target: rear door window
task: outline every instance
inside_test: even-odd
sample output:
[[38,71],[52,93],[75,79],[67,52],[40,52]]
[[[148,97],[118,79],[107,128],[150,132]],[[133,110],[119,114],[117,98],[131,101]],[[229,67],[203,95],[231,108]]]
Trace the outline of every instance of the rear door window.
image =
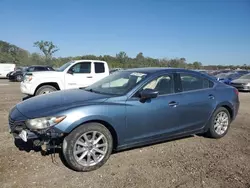
[[204,89],[213,87],[213,82],[205,78],[195,75],[187,73],[180,73],[180,77],[182,89],[182,91],[188,91]]
[[95,73],[104,73],[105,72],[105,68],[104,63],[100,62],[95,62],[94,65],[95,69]]

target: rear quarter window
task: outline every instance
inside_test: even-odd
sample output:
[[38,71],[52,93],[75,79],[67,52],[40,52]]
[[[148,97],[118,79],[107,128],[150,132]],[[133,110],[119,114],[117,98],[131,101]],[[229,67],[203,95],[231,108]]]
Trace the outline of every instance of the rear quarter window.
[[95,69],[95,73],[104,73],[105,72],[105,68],[104,63],[100,62],[95,62],[94,65]]

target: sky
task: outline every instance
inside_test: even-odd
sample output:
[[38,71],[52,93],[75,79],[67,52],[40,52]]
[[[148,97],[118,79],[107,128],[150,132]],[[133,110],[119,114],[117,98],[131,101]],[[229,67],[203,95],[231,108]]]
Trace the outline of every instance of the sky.
[[58,57],[73,56],[92,54],[97,55],[114,55],[121,51],[125,51],[129,57],[134,57],[141,51],[145,57],[162,58],[178,58],[185,57],[188,63],[199,61],[205,65],[212,64],[233,65],[250,64],[250,0],[0,0],[0,39],[16,45],[31,52],[40,52],[33,45],[34,42],[40,40],[47,40],[51,41],[61,49],[54,55]]

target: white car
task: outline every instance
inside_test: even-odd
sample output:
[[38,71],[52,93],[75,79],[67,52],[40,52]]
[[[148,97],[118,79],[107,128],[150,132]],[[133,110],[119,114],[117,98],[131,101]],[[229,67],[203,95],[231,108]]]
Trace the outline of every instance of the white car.
[[107,62],[103,61],[95,60],[75,60],[67,63],[63,65],[55,71],[41,72],[37,72],[27,73],[24,78],[20,85],[21,93],[32,96],[38,95],[45,94],[59,90],[73,89],[82,87],[86,87],[105,77],[109,75],[109,68]]

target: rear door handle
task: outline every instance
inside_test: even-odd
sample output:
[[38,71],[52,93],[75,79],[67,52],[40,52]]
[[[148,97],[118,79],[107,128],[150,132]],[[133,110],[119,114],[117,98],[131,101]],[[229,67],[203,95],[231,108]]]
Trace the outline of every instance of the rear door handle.
[[172,107],[177,107],[179,103],[174,101],[172,101],[167,104]]
[[211,94],[207,97],[210,99],[215,99],[215,97]]
[[87,76],[87,78],[92,78],[92,76]]

